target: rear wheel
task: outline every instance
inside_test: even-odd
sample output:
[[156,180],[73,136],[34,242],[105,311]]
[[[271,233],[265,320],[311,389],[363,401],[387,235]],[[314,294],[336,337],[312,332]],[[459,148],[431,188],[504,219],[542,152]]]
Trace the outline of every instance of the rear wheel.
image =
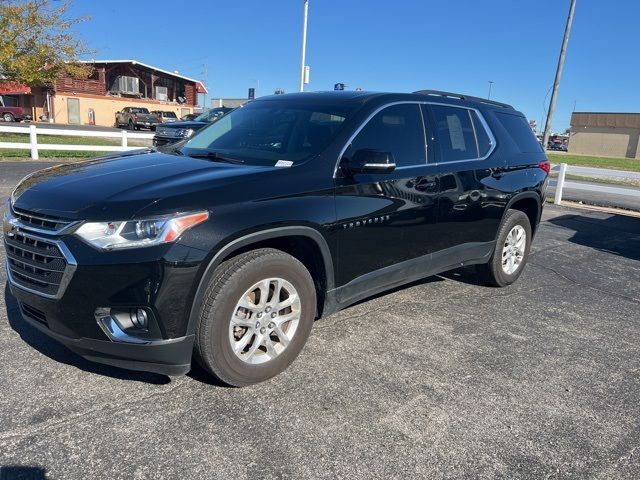
[[528,216],[521,211],[509,209],[506,213],[498,233],[495,249],[490,260],[487,264],[477,265],[476,268],[480,278],[486,283],[493,286],[502,287],[507,286],[515,282],[522,273],[528,258],[531,242],[531,227]]
[[252,251],[226,261],[217,268],[208,286],[196,330],[195,357],[202,367],[223,382],[233,386],[245,386],[266,380],[285,370],[295,359],[306,342],[315,319],[316,295],[313,279],[304,265],[295,258],[279,250],[266,248]]
[[10,113],[8,112],[3,114],[3,120],[6,122],[14,122],[15,120],[14,116]]

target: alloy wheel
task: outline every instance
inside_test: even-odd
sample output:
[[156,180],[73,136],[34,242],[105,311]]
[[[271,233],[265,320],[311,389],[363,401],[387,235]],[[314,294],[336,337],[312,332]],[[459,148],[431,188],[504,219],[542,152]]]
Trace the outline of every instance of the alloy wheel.
[[247,290],[236,303],[229,325],[229,339],[232,349],[236,356],[244,362],[251,364],[259,364],[267,362],[282,354],[292,340],[299,325],[301,312],[301,304],[299,296],[294,286],[289,282],[281,278],[267,278],[256,283]]
[[502,252],[502,269],[506,274],[511,275],[515,273],[521,265],[524,258],[526,247],[526,230],[520,225],[515,225],[509,232],[506,237]]

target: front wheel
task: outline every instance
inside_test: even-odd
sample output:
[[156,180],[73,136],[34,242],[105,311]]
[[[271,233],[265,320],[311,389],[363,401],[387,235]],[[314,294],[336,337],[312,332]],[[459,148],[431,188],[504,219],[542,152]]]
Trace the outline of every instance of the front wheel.
[[506,213],[498,233],[494,250],[491,258],[487,264],[476,265],[476,269],[480,278],[486,283],[492,286],[503,287],[514,283],[522,273],[528,258],[532,239],[530,222],[526,214],[521,211],[510,209]]
[[15,120],[14,116],[10,113],[8,112],[3,114],[3,120],[6,122],[14,122]]
[[294,257],[276,249],[264,248],[245,253],[224,262],[215,271],[206,292],[195,335],[195,358],[204,369],[224,383],[234,386],[246,386],[267,380],[285,370],[295,359],[306,342],[314,322],[316,309],[316,292],[312,277],[303,264]]

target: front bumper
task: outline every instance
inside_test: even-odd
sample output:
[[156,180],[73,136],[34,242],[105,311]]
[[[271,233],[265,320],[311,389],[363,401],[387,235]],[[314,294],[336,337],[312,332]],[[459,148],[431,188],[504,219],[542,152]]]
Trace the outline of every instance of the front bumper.
[[20,300],[24,296],[22,290],[11,285],[12,294],[18,298],[22,318],[29,324],[50,338],[61,343],[74,352],[91,361],[127,369],[145,371],[174,376],[186,374],[190,370],[194,336],[192,335],[173,339],[154,341],[144,344],[137,344],[123,343],[87,338],[73,338],[54,332],[33,315],[33,310]]
[[[177,242],[170,245],[109,252],[99,252],[72,235],[52,236],[40,234],[36,236],[19,228],[14,232],[57,245],[65,252],[68,264],[57,292],[39,292],[26,286],[23,278],[18,279],[12,273],[31,274],[7,265],[8,282],[12,293],[20,304],[23,318],[37,329],[89,360],[134,370],[148,371],[170,375],[180,375],[189,371],[194,340],[192,332],[188,331],[188,323],[200,265],[207,254],[203,251]],[[96,312],[103,308],[120,310],[143,309],[149,314],[149,328],[141,333],[131,332],[140,340],[135,343],[120,338],[110,338],[96,318]],[[16,242],[5,232],[4,240],[6,253]],[[18,261],[33,263],[28,257]],[[10,256],[15,259],[17,255],[13,249]],[[45,251],[41,243],[40,250]]]

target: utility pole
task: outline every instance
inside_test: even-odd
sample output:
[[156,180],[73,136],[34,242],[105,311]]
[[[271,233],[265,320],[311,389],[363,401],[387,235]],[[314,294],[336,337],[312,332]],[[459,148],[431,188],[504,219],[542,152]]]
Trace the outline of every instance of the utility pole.
[[[205,89],[207,89],[208,81],[208,65],[207,63],[203,64],[204,85]],[[203,94],[203,106],[206,110],[207,105],[206,102],[206,96],[207,96],[206,92],[204,93]]]
[[308,0],[304,0],[303,26],[302,39],[302,46],[301,61],[300,74],[299,91],[304,92],[305,70],[306,43],[307,31],[308,7]]
[[544,129],[543,142],[543,148],[546,151],[551,129],[560,81],[562,74],[566,53],[569,38],[572,25],[576,1],[577,0],[571,0],[569,11],[562,44],[557,67],[553,88]]
[[492,84],[495,82],[491,81],[488,81],[489,85],[489,88],[488,95],[487,99],[490,99],[491,97]]

